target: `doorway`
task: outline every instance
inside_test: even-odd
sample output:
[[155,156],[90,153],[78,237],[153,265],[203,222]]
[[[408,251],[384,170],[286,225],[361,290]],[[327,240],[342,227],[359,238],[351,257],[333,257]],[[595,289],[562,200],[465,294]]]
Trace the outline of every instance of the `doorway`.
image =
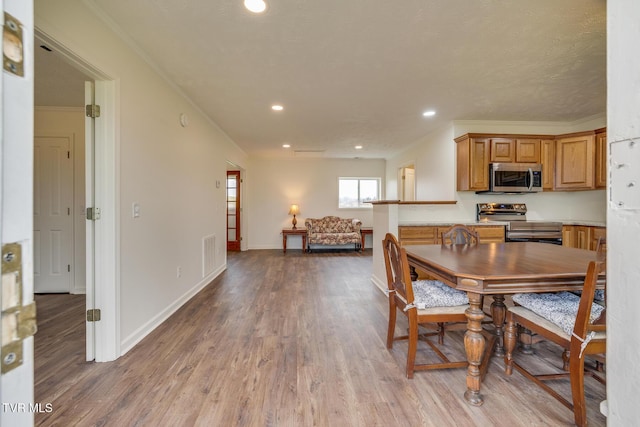
[[[75,286],[74,293],[85,293],[86,311],[99,307],[102,313],[100,322],[87,321],[84,315],[82,321],[86,326],[86,360],[105,361],[114,360],[120,356],[118,305],[118,289],[117,254],[114,250],[117,233],[116,212],[117,188],[115,184],[118,143],[116,127],[116,107],[117,83],[36,27],[34,33],[34,103],[59,113],[74,113],[81,124],[72,131],[75,147],[73,202],[70,211],[73,217],[74,230],[84,230],[84,237],[77,239],[78,233],[74,233],[74,243],[78,246],[73,261],[76,268],[70,267],[77,285],[81,281],[85,286]],[[93,95],[101,108],[99,119],[85,116],[85,105],[92,104]],[[103,212],[100,221],[86,221],[85,208],[99,206]],[[54,119],[44,126],[50,130],[56,132]],[[81,171],[86,182],[81,187],[77,178]]]
[[415,201],[415,168],[413,164],[409,164],[398,169],[398,197],[400,201]]
[[227,221],[227,251],[241,251],[241,220],[240,215],[241,211],[240,202],[241,180],[239,170],[227,170],[226,189],[226,199]]

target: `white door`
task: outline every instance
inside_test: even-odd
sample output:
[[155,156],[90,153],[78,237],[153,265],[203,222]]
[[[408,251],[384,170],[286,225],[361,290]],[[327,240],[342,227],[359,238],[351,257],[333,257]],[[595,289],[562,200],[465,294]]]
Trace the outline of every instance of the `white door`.
[[73,164],[71,152],[71,136],[36,136],[34,144],[34,287],[35,293],[69,293],[71,288],[73,249]]
[[[3,70],[0,77],[0,95],[2,100],[0,110],[0,225],[2,244],[14,242],[19,243],[22,249],[22,306],[33,303],[32,247],[33,221],[33,71],[33,0],[0,0],[0,8],[14,16],[21,24],[23,39],[24,76],[15,75]],[[34,412],[20,409],[32,407],[34,400],[34,382],[33,337],[28,337],[22,343],[22,364],[14,369],[0,376],[0,401],[2,405],[0,412],[0,426],[32,426],[34,421]]]
[[415,169],[411,168],[404,168],[404,178],[403,201],[415,201]]

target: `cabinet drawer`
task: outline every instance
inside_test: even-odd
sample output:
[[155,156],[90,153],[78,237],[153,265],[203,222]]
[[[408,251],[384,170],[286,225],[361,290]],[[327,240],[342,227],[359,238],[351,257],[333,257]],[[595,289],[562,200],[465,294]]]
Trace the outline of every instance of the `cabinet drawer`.
[[437,227],[427,226],[410,226],[408,227],[399,227],[399,238],[401,245],[422,244],[434,244],[437,240]]
[[505,241],[505,231],[504,226],[482,226],[473,228],[477,231],[479,238],[479,243],[500,243]]

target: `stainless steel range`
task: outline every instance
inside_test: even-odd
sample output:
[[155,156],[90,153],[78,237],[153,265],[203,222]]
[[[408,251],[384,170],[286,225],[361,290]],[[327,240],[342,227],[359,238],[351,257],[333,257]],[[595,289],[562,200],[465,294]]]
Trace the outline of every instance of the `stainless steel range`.
[[504,222],[508,222],[505,238],[506,241],[541,242],[562,245],[562,222],[527,221],[526,216],[527,209],[525,204],[521,203],[479,203],[477,206],[477,220],[483,222],[497,221]]

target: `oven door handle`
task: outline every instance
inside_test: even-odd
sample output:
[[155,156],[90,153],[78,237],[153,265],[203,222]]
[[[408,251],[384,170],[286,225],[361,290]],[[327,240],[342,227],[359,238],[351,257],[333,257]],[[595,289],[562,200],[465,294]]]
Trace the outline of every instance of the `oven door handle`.
[[532,191],[534,179],[533,172],[532,168],[528,168],[529,176],[529,182],[527,186],[528,187],[528,191]]

